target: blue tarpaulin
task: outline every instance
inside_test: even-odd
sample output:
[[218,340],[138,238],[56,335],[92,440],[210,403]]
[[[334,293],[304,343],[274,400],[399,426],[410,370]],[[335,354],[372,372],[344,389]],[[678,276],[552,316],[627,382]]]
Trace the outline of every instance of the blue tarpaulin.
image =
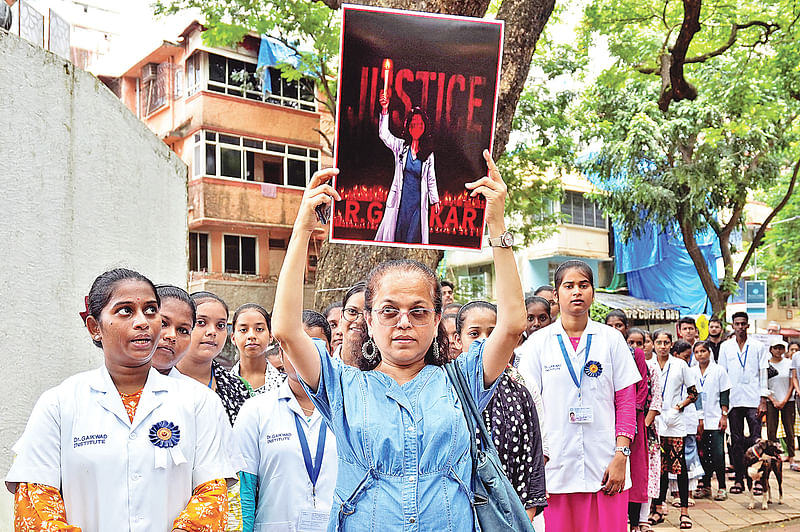
[[[260,46],[257,64],[257,68],[266,67],[274,67],[281,63],[287,63],[298,69],[300,62],[300,56],[293,50],[281,42],[269,36],[262,36]],[[263,68],[262,89],[264,93],[273,93],[271,76],[268,68]]]
[[[631,237],[625,244],[615,238],[615,257],[617,273],[625,273],[630,294],[638,298],[668,302],[682,307],[682,314],[690,314],[711,313],[711,306],[696,269],[685,247],[679,230],[676,224],[664,231],[648,223],[640,235]],[[713,278],[717,279],[717,258],[721,256],[719,242],[714,232],[709,229],[696,235],[697,243],[701,250]]]

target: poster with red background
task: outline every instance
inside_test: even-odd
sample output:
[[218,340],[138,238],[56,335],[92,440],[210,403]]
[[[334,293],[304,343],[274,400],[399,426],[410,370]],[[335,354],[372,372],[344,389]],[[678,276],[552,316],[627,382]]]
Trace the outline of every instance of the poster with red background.
[[[504,28],[501,21],[344,5],[343,16],[335,150],[335,163],[340,172],[333,183],[343,200],[334,202],[332,213],[331,242],[451,249],[480,250],[483,235],[485,199],[481,196],[471,197],[464,185],[487,174],[482,152],[492,146]],[[385,112],[380,99],[385,90]]]

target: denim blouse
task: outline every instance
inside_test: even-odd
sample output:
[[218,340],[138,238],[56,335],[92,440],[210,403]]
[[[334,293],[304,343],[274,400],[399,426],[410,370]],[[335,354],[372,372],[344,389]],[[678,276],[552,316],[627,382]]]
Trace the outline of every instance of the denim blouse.
[[[303,383],[312,401],[335,434],[338,453],[338,473],[328,531],[389,532],[441,531],[464,532],[478,530],[472,507],[470,437],[460,402],[443,367],[426,365],[414,379],[402,385],[380,371],[362,371],[328,355],[322,342],[314,339],[321,362],[320,384],[315,394]],[[497,381],[487,390],[483,384],[483,341],[474,341],[468,351],[456,360],[467,381],[478,408],[482,411],[490,400]]]

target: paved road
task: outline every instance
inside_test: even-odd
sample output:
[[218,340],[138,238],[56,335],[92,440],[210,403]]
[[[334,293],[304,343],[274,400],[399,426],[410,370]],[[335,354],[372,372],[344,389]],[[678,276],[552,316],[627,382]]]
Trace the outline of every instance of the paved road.
[[[695,507],[691,508],[689,512],[694,522],[693,531],[710,532],[732,531],[743,532],[757,531],[762,532],[769,531],[800,532],[800,473],[790,471],[788,464],[784,464],[784,493],[783,504],[777,504],[777,483],[773,477],[771,481],[774,503],[765,511],[760,510],[760,497],[756,497],[758,509],[748,510],[749,494],[729,495],[728,501],[720,502],[709,500],[698,500]],[[665,523],[655,526],[653,530],[678,529],[679,509],[670,507]],[[729,487],[733,484],[729,480]]]

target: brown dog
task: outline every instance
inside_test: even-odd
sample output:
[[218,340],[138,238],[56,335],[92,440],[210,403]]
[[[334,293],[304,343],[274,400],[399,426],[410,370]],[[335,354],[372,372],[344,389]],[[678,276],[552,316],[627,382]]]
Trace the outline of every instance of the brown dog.
[[744,461],[748,475],[747,481],[750,497],[749,509],[755,508],[755,500],[753,490],[754,482],[762,486],[762,499],[761,510],[768,510],[768,502],[772,502],[769,480],[770,473],[774,473],[778,483],[779,495],[778,503],[782,504],[783,491],[782,486],[782,462],[780,457],[781,449],[776,443],[768,440],[757,439],[755,443],[744,453]]

